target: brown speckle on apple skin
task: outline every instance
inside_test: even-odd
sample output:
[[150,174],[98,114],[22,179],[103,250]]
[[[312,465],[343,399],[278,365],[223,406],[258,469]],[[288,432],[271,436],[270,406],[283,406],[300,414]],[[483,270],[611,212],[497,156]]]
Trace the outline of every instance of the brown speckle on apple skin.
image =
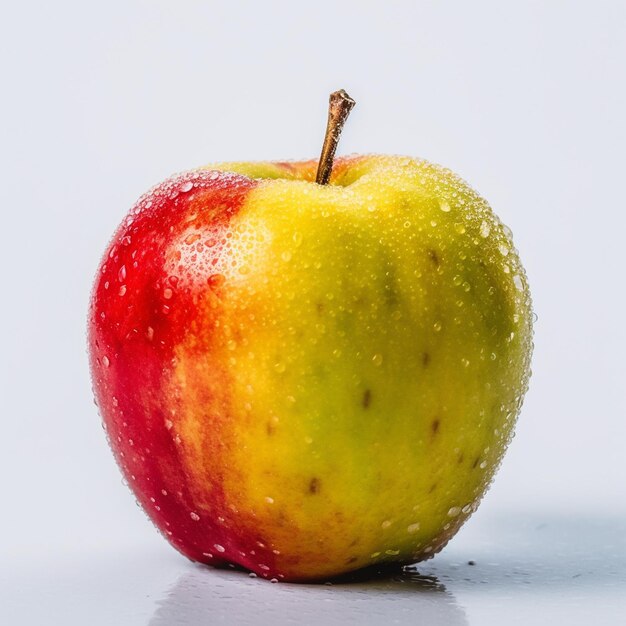
[[367,388],[363,394],[362,401],[362,405],[364,409],[366,409],[370,406],[371,402],[371,390]]
[[429,258],[435,267],[438,268],[440,265],[440,261],[439,257],[437,253],[434,249],[430,249],[429,248],[428,253]]

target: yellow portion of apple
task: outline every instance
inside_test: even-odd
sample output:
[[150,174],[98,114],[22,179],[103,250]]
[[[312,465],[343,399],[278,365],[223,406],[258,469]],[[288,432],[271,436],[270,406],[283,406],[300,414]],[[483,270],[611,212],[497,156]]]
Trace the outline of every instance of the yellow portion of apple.
[[[531,305],[526,277],[508,231],[497,219],[485,201],[449,170],[411,158],[373,156],[337,160],[330,186],[314,184],[315,164],[232,163],[210,167],[265,180],[252,190],[240,212],[233,217],[223,298],[224,316],[215,332],[228,364],[229,452],[223,487],[233,525],[273,549],[277,565],[289,578],[314,579],[386,561],[413,562],[438,552],[479,503],[506,449],[527,385],[532,344]],[[192,405],[180,428],[192,439],[197,422]],[[180,376],[188,379],[184,345],[179,353]]]

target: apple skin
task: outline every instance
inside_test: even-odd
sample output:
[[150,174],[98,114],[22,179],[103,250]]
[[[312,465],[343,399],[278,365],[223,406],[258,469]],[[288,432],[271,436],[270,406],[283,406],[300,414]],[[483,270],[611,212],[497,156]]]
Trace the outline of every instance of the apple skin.
[[169,179],[143,196],[118,228],[98,270],[90,304],[88,338],[94,392],[115,458],[141,506],[169,542],[190,559],[217,566],[238,565],[269,579],[309,582],[384,563],[410,563],[429,558],[442,548],[477,507],[505,452],[527,387],[532,347],[532,313],[527,281],[509,233],[483,199],[448,169],[406,157],[354,156],[336,160],[329,186],[314,184],[316,162],[232,163],[194,170]]

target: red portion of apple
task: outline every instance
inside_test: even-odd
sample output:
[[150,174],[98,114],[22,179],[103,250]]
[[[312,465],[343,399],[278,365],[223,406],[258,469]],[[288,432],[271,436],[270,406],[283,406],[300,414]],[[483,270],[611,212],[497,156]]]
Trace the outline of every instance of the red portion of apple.
[[[177,260],[164,257],[176,247],[171,244],[191,229],[189,245],[220,247],[230,219],[238,210],[255,181],[239,175],[198,170],[177,176],[158,186],[142,197],[115,234],[104,257],[95,284],[89,315],[88,339],[95,396],[109,436],[109,442],[124,475],[143,508],[175,547],[193,560],[220,563],[219,548],[210,555],[202,553],[208,536],[219,546],[221,532],[217,519],[194,519],[194,507],[183,465],[177,460],[181,451],[168,427],[171,417],[166,411],[175,409],[175,399],[162,396],[163,371],[174,357],[173,350],[187,329],[192,328],[202,299],[221,287],[220,274],[203,277],[210,289],[192,289],[188,283],[182,285],[176,274],[166,271]],[[216,483],[211,497],[214,502],[223,500]]]

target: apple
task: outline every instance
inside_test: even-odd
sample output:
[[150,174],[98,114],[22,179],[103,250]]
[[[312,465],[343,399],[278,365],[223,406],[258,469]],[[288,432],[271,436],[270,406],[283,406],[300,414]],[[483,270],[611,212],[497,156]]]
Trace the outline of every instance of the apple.
[[193,170],[170,178],[141,197],[115,233],[98,270],[90,304],[88,342],[95,395],[115,458],[141,506],[168,541],[191,560],[218,566],[235,565],[272,580],[315,581],[371,566],[410,563],[429,558],[442,549],[476,508],[506,451],[527,386],[532,346],[532,312],[527,280],[509,232],[479,195],[451,171],[416,158],[370,155],[333,159],[338,133],[330,123],[324,168],[314,161],[229,163]]

